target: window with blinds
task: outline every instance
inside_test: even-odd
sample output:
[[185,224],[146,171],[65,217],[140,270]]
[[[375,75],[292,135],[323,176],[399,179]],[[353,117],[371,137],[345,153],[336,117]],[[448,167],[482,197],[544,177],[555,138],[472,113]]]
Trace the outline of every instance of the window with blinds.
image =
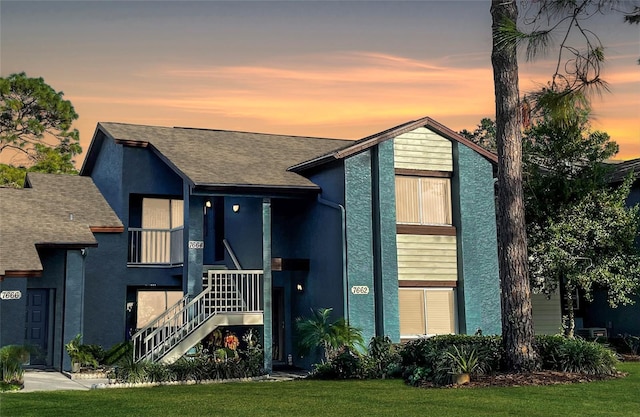
[[396,176],[396,209],[397,223],[406,224],[429,225],[452,225],[450,178],[413,177],[411,176]]
[[172,244],[176,237],[174,231],[183,227],[183,223],[184,213],[182,200],[150,198],[144,198],[142,202],[142,219],[141,246],[140,257],[142,263],[171,263],[172,257]]
[[401,338],[406,339],[419,337],[425,335],[450,334],[455,333],[455,317],[454,290],[449,288],[399,288],[400,329]]
[[161,314],[168,308],[172,306],[182,299],[183,295],[182,291],[168,290],[156,290],[150,291],[140,290],[137,294],[137,319],[136,324],[137,328],[141,328],[147,325]]

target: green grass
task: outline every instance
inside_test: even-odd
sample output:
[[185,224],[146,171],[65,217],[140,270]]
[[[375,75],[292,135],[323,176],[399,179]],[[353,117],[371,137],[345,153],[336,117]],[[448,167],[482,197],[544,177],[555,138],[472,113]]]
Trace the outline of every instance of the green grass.
[[444,416],[579,416],[639,416],[640,409],[640,363],[626,363],[618,368],[631,374],[627,378],[580,384],[532,387],[462,389],[419,389],[406,386],[399,380],[353,381],[323,381],[309,380],[273,383],[262,382],[142,388],[0,394],[0,416],[92,416],[180,416],[310,416]]

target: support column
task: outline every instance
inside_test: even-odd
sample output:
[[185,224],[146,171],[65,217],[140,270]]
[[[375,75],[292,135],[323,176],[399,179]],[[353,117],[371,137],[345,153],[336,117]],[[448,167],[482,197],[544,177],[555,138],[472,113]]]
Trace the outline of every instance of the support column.
[[[64,301],[63,345],[67,343],[79,334],[83,334],[84,302],[84,282],[85,278],[84,257],[84,250],[68,250],[66,254]],[[65,353],[63,354],[62,369],[67,371],[71,371],[71,362],[70,357]]]
[[272,256],[271,247],[271,199],[264,197],[262,207],[263,265],[263,334],[264,356],[264,369],[269,375],[272,371],[272,342],[273,338],[272,333],[272,284],[271,261]]
[[186,244],[187,257],[184,263],[187,265],[186,278],[186,292],[192,296],[195,296],[202,292],[203,287],[202,283],[203,279],[203,247],[204,243],[203,239],[204,235],[203,231],[204,217],[204,197],[188,196],[188,207],[184,210],[188,212],[188,226]]

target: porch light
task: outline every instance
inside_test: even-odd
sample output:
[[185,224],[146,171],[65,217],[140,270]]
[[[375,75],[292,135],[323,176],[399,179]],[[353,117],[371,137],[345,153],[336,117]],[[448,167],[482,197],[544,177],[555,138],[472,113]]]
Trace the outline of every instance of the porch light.
[[205,203],[205,207],[210,208],[211,208],[212,204],[210,200],[207,200]]
[[303,293],[303,285],[300,283],[299,282],[296,286],[296,290],[301,293],[302,291]]
[[232,207],[232,209],[234,213],[238,213],[240,209],[240,205],[238,204],[233,204]]

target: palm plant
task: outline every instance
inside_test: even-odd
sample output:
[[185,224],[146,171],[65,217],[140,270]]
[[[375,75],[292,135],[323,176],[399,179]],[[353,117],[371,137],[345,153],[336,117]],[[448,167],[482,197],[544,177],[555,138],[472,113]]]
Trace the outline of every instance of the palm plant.
[[348,324],[344,318],[340,318],[335,321],[331,321],[332,308],[321,308],[316,310],[311,309],[313,315],[309,318],[298,318],[296,321],[296,328],[298,336],[298,346],[300,353],[304,355],[319,347],[323,350],[323,360],[330,360],[338,354],[341,348],[345,347],[351,349],[362,346],[364,342],[362,335],[361,330]]

